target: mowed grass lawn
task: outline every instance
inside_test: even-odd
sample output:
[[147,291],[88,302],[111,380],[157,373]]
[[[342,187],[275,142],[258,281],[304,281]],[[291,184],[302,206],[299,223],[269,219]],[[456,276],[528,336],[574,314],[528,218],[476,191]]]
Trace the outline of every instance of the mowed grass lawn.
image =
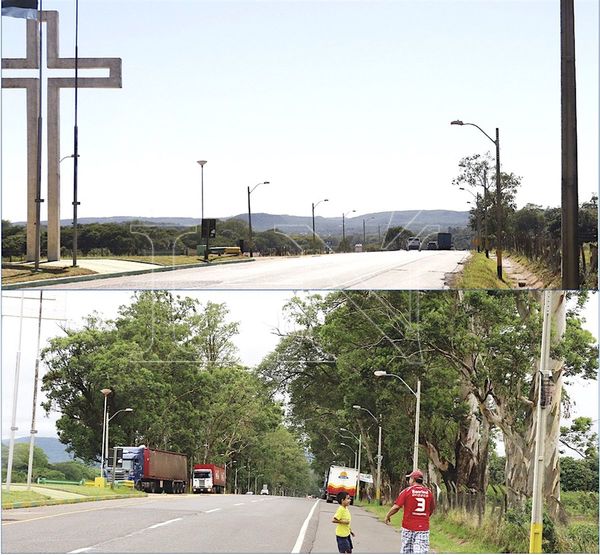
[[109,487],[100,488],[100,487],[82,485],[54,484],[39,484],[45,488],[68,492],[93,497],[109,497],[115,495],[127,495],[143,497],[148,496],[143,492],[138,491],[132,488],[121,486],[117,486],[113,489]]

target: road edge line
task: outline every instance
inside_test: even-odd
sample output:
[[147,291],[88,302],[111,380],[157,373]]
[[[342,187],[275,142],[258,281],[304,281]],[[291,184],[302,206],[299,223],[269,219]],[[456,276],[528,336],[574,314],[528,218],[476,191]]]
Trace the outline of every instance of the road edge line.
[[301,528],[297,539],[291,552],[293,554],[300,553],[300,549],[301,549],[308,526],[314,512],[320,500],[317,499],[304,522]]

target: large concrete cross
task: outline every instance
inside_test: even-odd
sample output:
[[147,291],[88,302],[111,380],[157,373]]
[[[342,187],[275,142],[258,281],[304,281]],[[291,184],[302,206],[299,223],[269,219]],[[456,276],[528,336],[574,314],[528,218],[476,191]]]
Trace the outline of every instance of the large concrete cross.
[[[48,261],[60,260],[60,175],[59,170],[60,150],[60,129],[59,124],[60,88],[75,88],[75,78],[47,78],[47,161]],[[39,106],[40,78],[19,77],[15,78],[2,78],[2,88],[25,88],[27,101],[27,261],[35,260],[37,166],[37,121]],[[78,58],[78,69],[109,69],[109,77],[77,77],[77,88],[122,88],[121,58]],[[47,25],[46,39],[47,69],[75,69],[75,58],[59,58],[58,40],[59,15],[57,11],[42,11],[42,19]],[[27,20],[26,47],[26,58],[2,58],[2,69],[39,69],[39,26],[37,20]]]

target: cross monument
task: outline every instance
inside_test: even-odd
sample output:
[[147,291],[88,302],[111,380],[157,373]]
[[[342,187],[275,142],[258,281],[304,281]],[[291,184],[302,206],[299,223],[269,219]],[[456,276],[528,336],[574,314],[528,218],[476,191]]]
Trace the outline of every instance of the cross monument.
[[[75,78],[52,77],[47,79],[47,184],[48,210],[47,226],[48,240],[48,261],[60,260],[60,176],[59,172],[60,148],[60,132],[59,119],[60,97],[59,93],[61,88],[75,88]],[[27,77],[3,78],[1,82],[3,88],[26,88],[27,117],[27,261],[35,260],[37,160],[37,120],[39,107],[39,95],[40,79]],[[109,77],[77,77],[77,88],[122,88],[122,64],[120,58],[77,58],[78,69],[109,69]],[[41,11],[41,19],[47,26],[46,41],[47,69],[75,69],[75,58],[60,58],[58,40],[59,15],[57,11]],[[26,58],[2,58],[2,69],[39,69],[39,21],[28,19],[26,33]]]

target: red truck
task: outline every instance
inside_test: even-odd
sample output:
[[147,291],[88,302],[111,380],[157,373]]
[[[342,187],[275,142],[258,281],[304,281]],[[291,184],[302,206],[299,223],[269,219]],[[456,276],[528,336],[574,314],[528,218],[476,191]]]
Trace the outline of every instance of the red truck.
[[[117,461],[114,478],[116,480],[132,480],[136,488],[151,493],[185,493],[188,477],[187,457],[182,454],[148,448],[144,446],[135,447],[131,446],[116,447]],[[106,470],[107,475],[113,471],[109,466]]]
[[211,464],[197,464],[193,466],[192,489],[193,493],[198,493],[202,492],[209,493],[224,493],[225,491],[226,479],[225,468]]

